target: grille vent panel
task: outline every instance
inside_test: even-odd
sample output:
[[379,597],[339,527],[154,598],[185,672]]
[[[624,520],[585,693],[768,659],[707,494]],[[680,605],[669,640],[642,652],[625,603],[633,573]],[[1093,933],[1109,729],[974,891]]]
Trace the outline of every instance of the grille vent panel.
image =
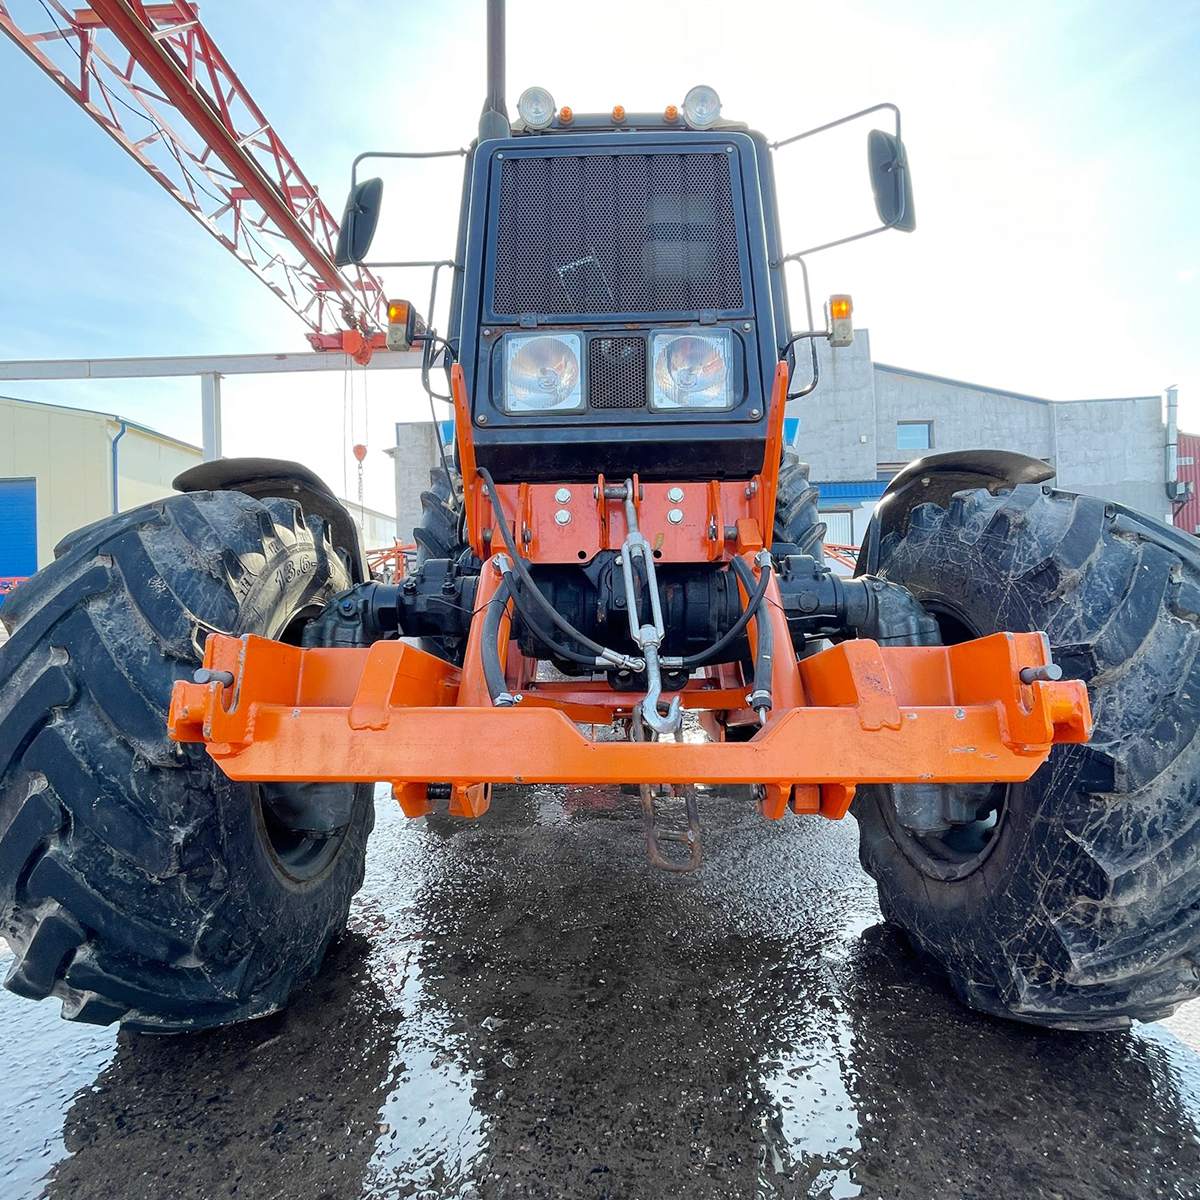
[[729,159],[725,152],[690,151],[505,158],[501,170],[493,304],[496,315],[569,315],[742,309],[744,301]]
[[644,409],[647,404],[647,341],[643,336],[593,336],[588,342],[588,404],[593,409]]

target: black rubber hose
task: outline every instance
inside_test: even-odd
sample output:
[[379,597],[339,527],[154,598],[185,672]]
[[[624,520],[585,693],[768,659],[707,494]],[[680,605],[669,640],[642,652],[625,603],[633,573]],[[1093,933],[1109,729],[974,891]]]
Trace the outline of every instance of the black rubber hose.
[[552,635],[539,624],[525,602],[522,590],[518,585],[510,588],[516,606],[527,628],[536,641],[551,650],[553,654],[570,661],[597,669],[596,656],[588,655],[555,641]]
[[477,473],[484,483],[503,539],[513,561],[512,569],[531,597],[559,630],[580,644],[594,651],[597,657],[607,655],[624,659],[629,657],[607,648],[579,631],[557,611],[536,585],[517,549],[490,472],[485,468],[478,468]]
[[[769,568],[764,568],[756,587],[749,594],[746,607],[729,630],[708,648],[682,659],[679,667],[671,667],[672,670],[682,669],[693,670],[715,660],[718,655],[725,650],[743,633],[763,602],[770,580]],[[735,563],[743,561],[734,558]]]
[[[766,696],[766,703],[753,707],[770,709],[771,705],[771,689],[773,670],[773,628],[770,620],[756,619],[756,627],[758,638],[755,661],[753,695]],[[732,567],[738,574],[748,592],[755,582],[752,570],[739,556],[732,560]],[[761,568],[759,586],[765,595],[764,581],[769,581],[770,566]]]
[[499,633],[510,595],[509,579],[506,574],[488,602],[483,628],[482,660],[486,684],[494,706],[499,696],[508,693],[507,683],[499,655],[498,644]]

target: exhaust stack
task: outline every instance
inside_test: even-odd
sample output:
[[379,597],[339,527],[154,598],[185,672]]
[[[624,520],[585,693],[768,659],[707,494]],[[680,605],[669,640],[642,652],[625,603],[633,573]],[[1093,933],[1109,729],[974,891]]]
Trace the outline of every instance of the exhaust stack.
[[479,122],[478,133],[479,140],[509,137],[511,130],[505,103],[505,68],[506,64],[505,25],[505,0],[487,0],[487,89],[485,101]]

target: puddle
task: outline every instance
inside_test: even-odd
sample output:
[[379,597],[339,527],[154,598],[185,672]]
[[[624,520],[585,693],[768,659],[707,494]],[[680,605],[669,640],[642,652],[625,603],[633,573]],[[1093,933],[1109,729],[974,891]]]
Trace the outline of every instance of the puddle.
[[0,994],[5,1036],[0,1195],[8,1197],[281,1197],[704,1196],[916,1197],[1194,1195],[1200,1190],[1200,1072],[1195,1052],[1164,1025],[1099,1039],[1047,1035],[968,1014],[879,922],[872,887],[857,868],[854,826],[806,818],[767,825],[738,801],[703,795],[707,861],[695,877],[656,874],[643,862],[637,797],[597,789],[568,798],[553,788],[498,793],[490,815],[475,826],[405,821],[382,799],[363,893],[325,971],[287,1012],[247,1026],[183,1039],[146,1038],[62,1024],[54,1006]]

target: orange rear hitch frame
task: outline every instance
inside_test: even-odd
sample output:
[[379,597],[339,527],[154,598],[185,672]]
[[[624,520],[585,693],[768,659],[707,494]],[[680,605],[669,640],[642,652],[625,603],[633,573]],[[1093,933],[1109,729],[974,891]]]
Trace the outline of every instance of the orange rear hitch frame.
[[[475,654],[461,670],[402,641],[385,640],[363,649],[303,649],[253,636],[210,635],[203,660],[210,682],[176,682],[169,712],[169,735],[176,741],[201,743],[233,780],[392,782],[407,812],[424,813],[424,784],[451,784],[452,810],[475,817],[487,808],[488,784],[702,783],[763,785],[763,812],[776,819],[787,809],[843,817],[858,783],[1020,782],[1034,774],[1055,743],[1087,741],[1092,723],[1084,684],[1076,681],[1021,681],[1049,661],[1043,635],[1002,633],[949,647],[882,647],[869,640],[851,640],[799,661],[791,655],[777,655],[776,707],[765,725],[747,743],[598,742],[578,724],[628,717],[637,697],[579,683],[529,683],[514,708],[490,707]],[[744,695],[708,675],[691,681],[681,696],[687,708],[730,711]]]

